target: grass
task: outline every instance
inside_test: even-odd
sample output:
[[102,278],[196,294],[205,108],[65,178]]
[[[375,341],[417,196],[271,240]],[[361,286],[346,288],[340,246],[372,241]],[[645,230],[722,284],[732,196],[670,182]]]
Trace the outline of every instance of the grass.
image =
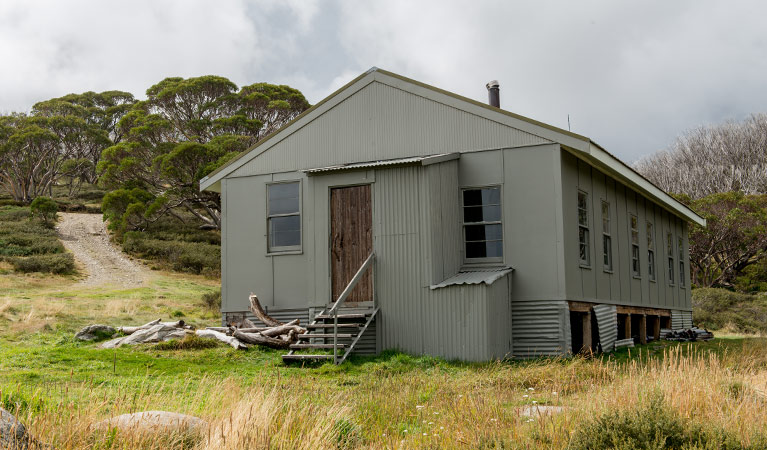
[[753,294],[746,294],[729,291],[724,289],[708,288],[701,288],[693,291],[692,300],[694,315],[697,325],[719,330],[726,330],[756,334],[767,335],[767,294],[763,293]]
[[[594,359],[576,358],[471,364],[388,351],[376,357],[354,357],[343,365],[285,366],[278,351],[256,348],[244,352],[192,339],[175,343],[105,350],[73,340],[73,333],[86,323],[139,324],[157,318],[174,319],[180,311],[185,321],[201,326],[219,324],[219,315],[202,304],[201,296],[217,292],[217,282],[200,276],[160,273],[148,286],[134,289],[82,288],[66,276],[10,275],[0,279],[0,405],[17,413],[33,434],[59,448],[197,448],[333,448],[594,448],[607,435],[616,448],[627,448],[636,436],[667,434],[691,448],[763,448],[767,418],[767,338],[731,336],[704,343],[685,344],[660,342]],[[166,435],[106,434],[94,431],[90,425],[115,415],[144,410],[167,410],[196,415],[211,424],[198,436]],[[538,405],[563,406],[561,414],[527,418],[522,412]],[[649,448],[681,448],[657,445]]]

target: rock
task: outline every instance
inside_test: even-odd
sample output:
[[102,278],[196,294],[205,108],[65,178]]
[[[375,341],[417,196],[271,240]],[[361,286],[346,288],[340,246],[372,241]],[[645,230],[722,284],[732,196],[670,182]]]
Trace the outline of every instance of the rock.
[[85,341],[91,341],[102,340],[110,337],[116,333],[116,328],[106,325],[96,324],[87,326],[80,330],[75,336],[75,338]]
[[185,432],[196,431],[207,426],[207,422],[199,418],[192,416],[173,412],[159,411],[146,411],[130,414],[126,414],[96,423],[93,427],[100,430],[107,430],[116,428],[122,431],[157,432]]
[[5,450],[26,450],[30,444],[30,439],[27,433],[25,426],[20,422],[10,413],[4,409],[0,407],[0,449]]

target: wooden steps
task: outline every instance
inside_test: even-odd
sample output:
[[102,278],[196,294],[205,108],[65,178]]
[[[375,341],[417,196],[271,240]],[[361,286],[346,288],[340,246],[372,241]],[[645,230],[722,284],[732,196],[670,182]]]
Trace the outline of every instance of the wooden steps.
[[[316,338],[322,338],[333,339],[334,335],[331,333],[309,333],[305,334],[299,335],[296,337],[301,340],[311,339]],[[338,333],[337,336],[340,339],[345,339],[352,338],[357,335],[355,335],[348,333]]]
[[[283,355],[283,362],[310,361],[320,361],[331,360],[339,364],[347,358],[375,318],[378,308],[372,308],[362,309],[357,307],[354,308],[340,308],[337,317],[337,328],[334,323],[334,316],[326,310],[315,316],[314,321],[306,326],[308,333],[297,336],[301,342],[290,345],[288,354]],[[316,350],[328,350],[335,353],[328,354],[316,352]],[[334,333],[338,345],[334,346]],[[302,351],[312,351],[312,353],[297,353]],[[344,332],[337,332],[343,328]]]
[[[309,324],[304,328],[311,329],[328,328],[332,329],[335,325],[332,323],[320,323],[316,324]],[[359,323],[339,323],[337,328],[359,328],[363,325]]]
[[[292,349],[333,349],[334,347],[333,343],[327,344],[319,344],[303,343],[298,344],[291,344],[290,347]],[[338,343],[337,346],[340,349],[346,348],[348,345]]]

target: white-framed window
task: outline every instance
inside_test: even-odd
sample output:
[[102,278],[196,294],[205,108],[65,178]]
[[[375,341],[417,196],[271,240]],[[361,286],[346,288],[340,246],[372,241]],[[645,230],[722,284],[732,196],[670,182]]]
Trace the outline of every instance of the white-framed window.
[[632,275],[635,277],[640,277],[641,275],[640,255],[639,244],[639,238],[638,219],[636,215],[630,213],[629,222],[630,220],[631,250],[631,263]]
[[654,226],[649,220],[646,224],[647,239],[648,251],[648,276],[651,281],[656,281],[655,249],[655,239]]
[[467,188],[462,190],[463,227],[464,237],[465,263],[503,262],[503,235],[501,201],[501,188],[497,187],[490,187]]
[[267,184],[267,214],[268,248],[269,253],[297,251],[301,250],[301,242],[300,181],[290,181]]
[[674,267],[675,264],[674,259],[674,243],[673,234],[669,232],[667,235],[667,248],[666,246],[667,253],[668,283],[673,286],[675,282]]
[[603,270],[612,273],[613,267],[611,237],[610,214],[610,204],[603,200],[601,204],[603,240]]
[[589,234],[590,233],[589,222],[588,193],[579,190],[577,194],[578,224],[579,259],[580,264],[583,266],[590,266],[590,257]]
[[684,258],[683,244],[683,240],[680,236],[678,239],[678,243],[677,247],[678,251],[679,273],[679,279],[680,287],[685,288],[685,280],[686,276]]

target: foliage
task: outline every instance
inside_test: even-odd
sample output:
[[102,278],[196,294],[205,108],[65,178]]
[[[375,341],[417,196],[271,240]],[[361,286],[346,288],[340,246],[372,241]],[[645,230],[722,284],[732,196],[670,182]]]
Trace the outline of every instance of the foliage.
[[219,347],[221,343],[214,339],[206,338],[202,338],[194,334],[189,334],[181,339],[175,339],[158,343],[152,347],[157,350],[199,350]]
[[123,251],[141,258],[152,260],[162,267],[178,271],[215,276],[220,274],[221,255],[220,244],[220,233],[216,230],[201,230],[194,226],[176,223],[167,218],[154,223],[141,232],[135,231],[127,232],[121,235]]
[[693,316],[698,326],[717,330],[724,329],[735,332],[767,334],[767,296],[743,294],[722,289],[710,288],[700,288],[692,291]]
[[31,214],[30,207],[2,206],[0,210],[0,260],[6,261],[18,272],[38,272],[62,274],[69,274],[75,271],[74,259],[71,254],[64,252],[64,248],[58,238],[56,232],[44,224],[36,221],[30,221]]
[[30,211],[43,221],[46,225],[56,221],[56,215],[58,211],[58,207],[57,203],[48,197],[41,196],[36,198],[30,203]]
[[707,196],[694,201],[684,195],[680,197],[683,202],[687,203],[708,222],[705,228],[693,224],[690,231],[690,255],[693,283],[699,286],[709,287],[714,286],[733,287],[738,275],[749,266],[757,262],[767,247],[767,195],[748,195],[738,192],[727,192]]
[[664,402],[662,395],[657,394],[646,404],[642,405],[640,409],[607,412],[594,421],[577,428],[569,448],[576,450],[606,449],[627,450],[651,450],[692,448],[699,449],[745,449],[731,433],[702,426],[683,419]]
[[147,90],[147,100],[135,104],[116,126],[125,137],[123,141],[104,150],[97,169],[101,175],[101,183],[123,197],[128,191],[135,201],[119,201],[112,205],[110,216],[119,217],[119,231],[141,229],[166,214],[177,214],[178,209],[194,216],[196,222],[218,228],[220,224],[220,200],[218,194],[199,191],[199,180],[227,162],[253,144],[309,107],[308,103],[300,92],[292,88],[261,83],[243,87],[238,91],[237,86],[226,78],[214,76],[203,76],[186,79],[177,77],[165,79]]
[[212,311],[219,312],[221,311],[222,297],[221,290],[219,289],[212,292],[204,293],[201,297],[201,303],[203,307]]

